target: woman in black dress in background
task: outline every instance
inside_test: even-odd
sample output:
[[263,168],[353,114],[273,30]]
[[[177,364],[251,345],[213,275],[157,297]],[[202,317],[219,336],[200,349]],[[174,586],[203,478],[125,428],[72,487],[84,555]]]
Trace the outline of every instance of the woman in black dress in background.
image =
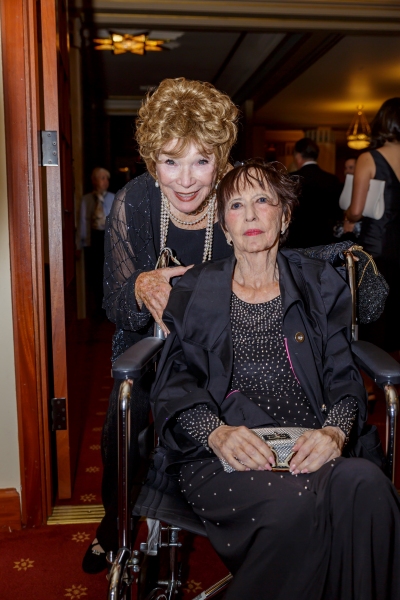
[[[210,541],[234,576],[225,600],[398,600],[400,583],[400,515],[397,491],[374,463],[362,458],[343,458],[355,454],[367,416],[365,392],[350,349],[351,300],[348,286],[330,264],[278,246],[284,239],[296,197],[295,182],[272,166],[254,162],[230,171],[220,183],[217,193],[219,219],[229,242],[234,244],[234,256],[190,269],[173,289],[163,318],[170,331],[158,367],[151,398],[156,429],[167,452],[167,462],[178,470],[183,494],[205,525]],[[275,459],[269,447],[250,430],[259,427],[307,427],[295,444],[289,472],[274,472]]]
[[352,231],[355,222],[361,219],[366,200],[370,179],[385,180],[385,211],[383,217],[377,220],[366,217],[362,218],[362,228],[358,243],[373,256],[378,268],[389,284],[390,290],[384,313],[380,319],[372,324],[364,326],[360,329],[360,338],[370,341],[390,352],[400,349],[400,151],[400,98],[393,98],[385,101],[371,123],[371,141],[369,149],[358,158],[356,165],[352,198],[351,204],[345,214],[344,232]]
[[[107,222],[105,235],[104,306],[108,317],[116,326],[112,349],[112,361],[143,337],[152,335],[155,321],[167,332],[161,317],[171,289],[170,278],[184,274],[189,266],[214,258],[221,258],[232,253],[217,222],[215,199],[215,185],[229,167],[230,150],[236,139],[238,110],[228,96],[218,91],[210,84],[178,78],[164,80],[154,92],[148,94],[139,112],[136,135],[140,153],[146,164],[148,172],[132,180],[117,193]],[[106,552],[118,550],[117,519],[117,487],[118,469],[117,426],[117,403],[120,381],[115,381],[103,430],[102,441],[103,471],[102,498],[106,513],[97,530],[97,535],[85,554],[82,568],[89,573],[96,573],[106,568]],[[148,424],[150,376],[142,379],[133,390],[131,412],[131,462],[134,474],[138,460],[137,435]],[[170,248],[182,266],[155,270],[160,251],[166,246]]]

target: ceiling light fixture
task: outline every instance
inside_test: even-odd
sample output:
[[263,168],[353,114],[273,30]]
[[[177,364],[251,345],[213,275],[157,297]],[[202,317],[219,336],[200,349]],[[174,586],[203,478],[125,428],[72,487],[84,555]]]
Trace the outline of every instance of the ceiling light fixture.
[[352,120],[347,133],[347,145],[352,149],[356,150],[360,150],[364,149],[368,147],[370,143],[370,136],[371,132],[370,127],[367,120],[362,111],[363,107],[362,105],[358,105],[356,114]]
[[116,55],[127,53],[127,52],[143,56],[148,52],[159,52],[167,50],[169,49],[163,46],[170,40],[154,39],[148,39],[148,33],[144,33],[139,35],[134,35],[114,33],[111,33],[109,38],[99,38],[92,40],[96,45],[94,50],[107,50],[111,51]]

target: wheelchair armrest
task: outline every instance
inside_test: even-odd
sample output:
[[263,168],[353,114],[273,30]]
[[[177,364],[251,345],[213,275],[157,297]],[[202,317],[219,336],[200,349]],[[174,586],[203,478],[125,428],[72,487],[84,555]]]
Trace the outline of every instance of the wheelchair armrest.
[[385,385],[395,385],[400,384],[400,364],[393,358],[383,350],[369,342],[363,341],[354,341],[351,346],[355,359],[356,363],[365,373],[371,377],[380,388],[384,388]]
[[112,377],[116,379],[133,379],[138,378],[144,374],[156,360],[164,344],[164,340],[157,337],[149,337],[141,340],[132,346],[116,359],[112,366]]

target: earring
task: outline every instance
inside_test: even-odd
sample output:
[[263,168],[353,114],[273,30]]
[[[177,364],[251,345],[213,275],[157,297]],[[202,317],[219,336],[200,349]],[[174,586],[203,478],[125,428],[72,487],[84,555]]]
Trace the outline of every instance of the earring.
[[226,241],[229,246],[233,246],[233,241],[231,240],[229,241],[226,237]]
[[155,180],[155,187],[158,188],[159,188],[159,184],[158,180]]

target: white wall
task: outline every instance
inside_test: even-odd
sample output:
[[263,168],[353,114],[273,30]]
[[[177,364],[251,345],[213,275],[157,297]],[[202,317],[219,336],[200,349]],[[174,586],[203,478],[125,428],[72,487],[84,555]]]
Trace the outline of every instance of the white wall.
[[10,258],[9,243],[7,192],[5,152],[4,107],[2,64],[1,55],[1,36],[0,39],[0,488],[16,488],[20,493],[20,475],[16,399],[14,353],[12,323],[11,290]]

